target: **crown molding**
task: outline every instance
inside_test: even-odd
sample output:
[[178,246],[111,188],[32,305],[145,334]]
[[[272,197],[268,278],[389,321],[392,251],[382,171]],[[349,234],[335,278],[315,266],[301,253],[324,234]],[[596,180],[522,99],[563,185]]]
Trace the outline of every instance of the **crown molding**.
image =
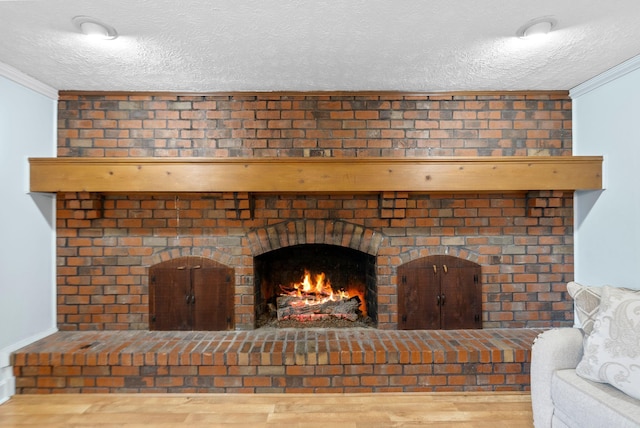
[[57,101],[59,97],[58,90],[32,77],[27,75],[15,68],[4,63],[0,62],[0,75],[40,94]]
[[423,91],[399,91],[379,90],[327,91],[234,91],[213,92],[209,91],[201,92],[169,91],[111,91],[89,90],[60,90],[60,97],[68,96],[72,97],[83,96],[169,96],[173,97],[180,96],[196,96],[201,97],[205,96],[240,97],[256,96],[261,97],[281,97],[286,96],[319,97],[343,96],[354,97],[365,96],[380,97],[428,97],[449,98],[469,96],[520,96],[529,97],[544,96],[564,98],[568,96],[568,90],[529,90],[507,91],[445,91],[441,92]]
[[574,99],[596,89],[621,77],[629,73],[640,69],[640,54],[612,68],[589,80],[575,87],[569,91],[569,96]]

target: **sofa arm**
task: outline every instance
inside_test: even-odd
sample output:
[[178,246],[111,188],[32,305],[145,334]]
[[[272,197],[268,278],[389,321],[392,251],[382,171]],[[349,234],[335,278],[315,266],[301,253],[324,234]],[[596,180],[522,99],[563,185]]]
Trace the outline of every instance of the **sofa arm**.
[[581,360],[583,353],[583,335],[582,330],[575,328],[562,328],[545,331],[536,338],[532,347],[531,366],[531,395],[534,425],[537,428],[550,427],[553,413],[553,403],[551,397],[551,381],[553,373],[558,370],[575,368]]

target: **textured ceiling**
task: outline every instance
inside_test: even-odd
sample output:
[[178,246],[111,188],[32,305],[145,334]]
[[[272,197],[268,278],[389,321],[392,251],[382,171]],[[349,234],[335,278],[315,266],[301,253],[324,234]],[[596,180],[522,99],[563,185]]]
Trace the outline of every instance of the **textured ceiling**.
[[[567,90],[640,53],[640,0],[237,0],[109,0],[50,0],[46,1],[0,1],[0,61],[59,90],[224,92],[229,91],[404,91]],[[88,15],[114,26],[120,35],[116,40],[95,42],[78,33],[71,20],[76,15]],[[516,38],[516,32],[525,22],[541,16],[552,16],[558,23],[555,31],[540,43]]]

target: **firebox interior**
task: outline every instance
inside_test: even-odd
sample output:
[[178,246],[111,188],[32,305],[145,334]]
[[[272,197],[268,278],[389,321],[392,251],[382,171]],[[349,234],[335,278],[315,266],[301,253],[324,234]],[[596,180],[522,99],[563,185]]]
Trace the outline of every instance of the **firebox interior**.
[[377,321],[377,301],[375,263],[375,257],[360,251],[335,245],[323,244],[303,244],[277,249],[254,257],[254,264],[256,303],[256,318],[258,327],[274,317],[277,298],[283,294],[284,290],[291,290],[293,285],[302,281],[307,273],[313,278],[323,273],[334,294],[345,293],[349,296],[359,296],[361,315],[375,325]]

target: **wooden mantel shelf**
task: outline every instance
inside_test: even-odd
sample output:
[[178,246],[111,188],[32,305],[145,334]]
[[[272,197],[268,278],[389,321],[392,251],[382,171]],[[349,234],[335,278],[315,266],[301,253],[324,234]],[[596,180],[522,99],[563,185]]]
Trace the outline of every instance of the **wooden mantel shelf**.
[[602,156],[548,156],[528,157],[476,157],[392,158],[207,158],[30,158],[30,191],[35,192],[252,192],[368,192],[393,191],[422,192],[471,192],[549,190],[590,190],[602,188]]

